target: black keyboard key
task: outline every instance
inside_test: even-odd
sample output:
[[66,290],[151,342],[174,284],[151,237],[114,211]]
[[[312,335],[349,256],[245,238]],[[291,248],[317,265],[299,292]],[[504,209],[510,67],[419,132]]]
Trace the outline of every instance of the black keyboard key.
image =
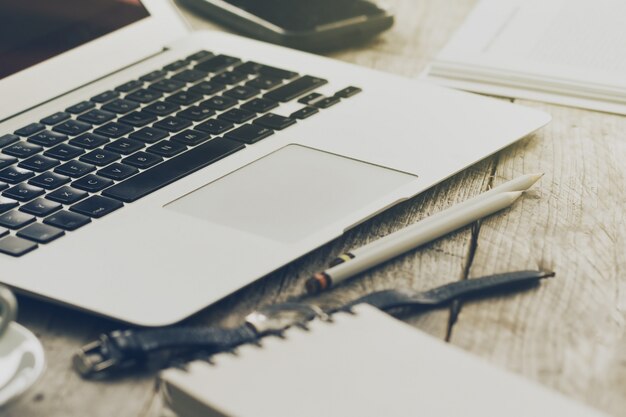
[[39,223],[34,223],[19,231],[17,234],[18,237],[24,238],[34,242],[45,244],[50,242],[64,235],[65,233],[64,231],[55,227]]
[[105,166],[113,162],[118,160],[121,156],[117,153],[113,152],[103,149],[96,149],[84,155],[80,159],[81,161],[96,165],[97,166]]
[[131,80],[115,88],[115,90],[119,92],[126,93],[133,91],[139,88],[143,87],[144,82],[140,80]]
[[0,191],[5,189],[9,187],[9,185],[3,182],[0,182]]
[[89,173],[96,169],[94,165],[86,163],[79,161],[73,160],[66,163],[56,168],[54,172],[74,178],[80,177]]
[[210,81],[228,85],[236,84],[248,78],[246,74],[239,72],[231,71],[229,72],[224,72],[212,77]]
[[240,72],[250,75],[255,75],[259,73],[259,71],[263,65],[252,61],[248,61],[248,62],[243,63],[235,67],[234,70]]
[[224,95],[240,100],[246,100],[255,96],[261,91],[253,87],[245,86],[237,86],[225,92],[224,91]]
[[191,55],[186,58],[187,61],[202,61],[214,55],[210,52],[205,50],[201,50],[201,51],[195,53]]
[[125,202],[132,202],[159,189],[244,148],[245,146],[237,142],[222,138],[217,138],[206,142],[177,157],[166,161],[148,170],[134,176],[103,191],[103,195],[115,198]]
[[81,121],[74,120],[70,119],[55,126],[53,130],[57,132],[69,135],[74,136],[84,133],[92,128],[91,124]]
[[343,98],[348,98],[353,96],[361,92],[362,90],[361,88],[352,86],[349,86],[335,93],[335,96]]
[[294,78],[298,75],[296,72],[285,70],[270,66],[250,61],[235,68],[235,70],[249,74],[258,74],[266,76],[285,80]]
[[158,92],[171,93],[180,89],[185,86],[185,82],[180,81],[171,79],[164,79],[150,85],[149,88]]
[[40,217],[44,217],[62,208],[61,204],[57,202],[54,202],[44,198],[38,198],[24,205],[20,209],[20,211]]
[[214,96],[200,103],[200,107],[207,107],[216,110],[225,110],[235,105],[239,102],[232,98],[225,96]]
[[171,63],[163,67],[163,70],[170,72],[173,72],[181,69],[187,66],[188,65],[188,61],[186,60],[182,60],[182,59]]
[[0,136],[0,148],[12,144],[16,142],[20,139],[19,136],[12,134],[6,134],[2,136]]
[[145,146],[143,143],[133,139],[121,138],[112,143],[110,143],[106,146],[104,148],[109,151],[119,153],[123,155],[128,155],[132,153],[137,151]]
[[101,177],[97,175],[93,174],[89,174],[75,181],[71,184],[74,188],[92,193],[96,193],[113,184],[112,180],[107,178]]
[[140,78],[141,81],[148,82],[152,82],[164,77],[167,75],[167,71],[159,70],[155,70],[141,77]]
[[64,186],[46,195],[47,199],[58,202],[65,205],[72,204],[86,197],[88,193],[84,191],[78,190],[69,186]]
[[185,119],[195,122],[200,122],[215,114],[215,111],[209,108],[205,108],[198,106],[193,106],[186,109],[176,114],[176,116]]
[[69,209],[72,211],[95,218],[100,218],[124,206],[120,201],[97,195],[95,195],[74,205]]
[[277,130],[281,130],[292,125],[296,123],[296,119],[291,118],[271,113],[269,113],[255,120],[254,123],[271,129]]
[[141,141],[147,143],[154,143],[168,136],[167,132],[163,130],[150,127],[146,127],[138,131],[134,132],[130,135],[130,138]]
[[105,149],[120,154],[127,155],[137,151],[141,149],[145,146],[142,142],[132,139],[123,138],[117,140],[110,144],[105,146]]
[[51,172],[46,172],[36,177],[32,178],[29,183],[36,186],[50,190],[57,188],[69,182],[70,181],[69,177]]
[[151,104],[143,109],[144,111],[157,116],[165,116],[179,110],[180,106],[174,103],[162,101],[158,101]]
[[95,107],[94,103],[90,101],[83,101],[67,108],[66,111],[73,114],[79,114],[84,112]]
[[2,226],[11,229],[18,229],[35,221],[35,217],[22,212],[15,210],[13,210],[0,215],[0,226]]
[[197,129],[214,135],[218,135],[229,130],[234,127],[233,123],[225,120],[217,119],[211,119],[195,127]]
[[110,101],[119,97],[119,92],[109,90],[99,94],[91,98],[91,101],[98,103],[105,103]]
[[290,115],[290,118],[298,119],[302,120],[307,118],[319,112],[320,111],[316,108],[312,107],[305,107],[295,112]]
[[137,103],[129,100],[121,99],[117,99],[108,103],[102,107],[103,110],[115,113],[121,114],[125,114],[129,112],[138,108],[140,106]]
[[250,144],[257,142],[273,134],[274,131],[265,127],[252,124],[245,124],[225,134],[225,138],[231,139]]
[[162,93],[158,91],[146,89],[141,89],[137,90],[132,93],[128,94],[125,98],[139,103],[149,103],[153,101],[157,100],[162,97]]
[[307,105],[313,105],[315,101],[319,100],[324,97],[322,94],[316,92],[312,92],[298,99],[298,103],[301,103]]
[[4,191],[2,195],[22,202],[26,202],[31,200],[41,195],[45,192],[42,188],[31,185],[27,183],[22,183],[15,186]]
[[287,102],[318,87],[327,83],[327,81],[320,78],[309,76],[304,76],[265,94],[264,97],[275,101]]
[[204,98],[203,96],[193,93],[185,91],[181,91],[170,96],[165,101],[186,106],[194,103]]
[[227,111],[218,116],[221,119],[229,121],[236,123],[243,123],[254,118],[256,115],[255,113],[242,109],[236,108]]
[[107,143],[111,140],[103,136],[92,133],[86,133],[82,135],[69,141],[69,145],[77,146],[86,149],[94,149]]
[[98,125],[102,124],[114,119],[117,116],[113,113],[98,109],[93,109],[79,116],[78,119],[85,122],[93,124]]
[[27,158],[33,155],[39,153],[43,149],[41,146],[22,141],[13,144],[4,148],[3,148],[2,152],[7,155],[13,156],[19,158]]
[[[119,163],[114,163],[98,171],[97,174],[104,177],[117,181],[125,179],[138,172],[136,168],[123,164]],[[147,154],[153,157],[155,155]]]
[[54,125],[70,118],[71,117],[69,113],[65,112],[58,112],[51,115],[40,120],[41,123],[48,125]]
[[65,161],[72,159],[82,154],[86,151],[84,149],[67,144],[60,144],[55,147],[48,150],[43,154],[47,156]]
[[8,211],[18,206],[19,204],[16,200],[0,196],[0,213],[3,213]]
[[283,82],[281,79],[264,76],[259,76],[246,83],[246,85],[252,87],[263,90],[268,90],[279,85]]
[[175,117],[170,116],[155,123],[153,127],[165,130],[171,132],[178,132],[192,125],[190,121],[183,119]]
[[59,160],[40,155],[36,155],[23,161],[18,164],[19,167],[38,172],[46,171],[60,164]]
[[225,55],[218,55],[205,60],[193,68],[207,73],[212,72],[214,73],[224,69],[240,62],[240,59],[233,57]]
[[133,128],[123,124],[115,122],[111,122],[94,130],[94,133],[108,137],[113,139],[118,138],[133,131]]
[[28,138],[28,142],[34,143],[40,145],[47,147],[51,147],[66,141],[69,138],[66,134],[48,131],[49,130],[44,130]]
[[157,117],[154,115],[144,111],[135,111],[124,116],[118,119],[119,122],[135,127],[142,127],[157,120]]
[[172,78],[179,81],[190,83],[198,81],[206,76],[204,72],[196,70],[187,69],[173,76]]
[[0,169],[2,169],[11,165],[17,162],[17,158],[11,156],[5,155],[0,154]]
[[44,223],[57,227],[64,230],[72,231],[77,229],[91,222],[90,217],[78,213],[74,213],[62,210],[44,219]]
[[2,181],[11,184],[15,184],[26,180],[34,176],[34,173],[28,170],[23,169],[15,166],[10,166],[0,171],[0,181]]
[[151,167],[163,161],[162,157],[146,152],[140,151],[122,160],[123,164],[129,165],[136,168],[142,169],[146,169]]
[[212,95],[221,91],[227,87],[224,85],[219,83],[213,82],[204,81],[195,85],[187,90],[193,93],[203,95]]
[[203,142],[211,136],[207,133],[195,130],[186,130],[179,133],[172,137],[172,140],[178,142],[182,144],[191,146],[195,146]]
[[180,143],[167,140],[164,140],[160,142],[147,148],[147,151],[151,153],[165,157],[171,157],[176,155],[186,150],[188,148]]
[[263,98],[256,98],[240,106],[243,109],[253,112],[259,113],[263,113],[275,108],[279,106],[277,102],[267,99]]
[[18,257],[30,252],[38,247],[37,243],[17,237],[12,236],[8,236],[0,239],[0,252],[11,256]]
[[330,97],[326,97],[321,99],[314,102],[313,105],[318,108],[325,109],[334,105],[340,102],[341,98],[334,96]]
[[30,136],[46,128],[45,127],[42,123],[32,123],[19,129],[14,132],[16,135],[23,136]]

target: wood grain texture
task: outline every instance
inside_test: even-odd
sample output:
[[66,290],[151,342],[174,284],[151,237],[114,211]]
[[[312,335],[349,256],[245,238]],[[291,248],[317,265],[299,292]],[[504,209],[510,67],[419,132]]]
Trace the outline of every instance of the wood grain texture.
[[[626,118],[587,111],[527,102],[522,103],[552,112],[555,121],[545,129],[418,196],[354,228],[340,238],[316,250],[187,320],[191,324],[233,325],[258,306],[286,299],[300,293],[304,280],[339,253],[375,239],[523,173],[547,172],[540,184],[511,209],[376,268],[319,300],[329,305],[350,299],[372,290],[390,288],[424,289],[447,282],[515,269],[540,267],[557,270],[558,277],[526,293],[462,304],[456,323],[450,328],[450,312],[446,309],[405,317],[407,321],[437,337],[444,338],[491,361],[618,416],[626,416],[626,333],[624,329],[626,302],[624,212],[625,200]],[[171,415],[163,408],[156,390],[154,374],[103,382],[83,382],[71,368],[71,354],[81,345],[118,326],[114,322],[39,301],[22,297],[19,321],[35,332],[43,341],[49,365],[42,381],[19,402],[0,412],[1,417],[35,417],[112,416],[163,417]],[[397,17],[393,29],[367,44],[328,55],[337,59],[416,78],[470,11],[476,0],[388,0]],[[184,15],[194,29],[221,28],[183,10]]]
[[540,184],[513,207],[505,218],[488,220],[482,223],[478,236],[478,244],[471,270],[471,277],[517,268],[546,268],[557,272],[557,277],[533,291],[505,298],[464,305],[452,333],[451,342],[487,358],[498,365],[511,369],[615,415],[626,415],[626,333],[624,260],[626,228],[624,209],[626,203],[624,162],[626,158],[626,117],[526,102],[522,104],[544,109],[553,115],[553,122],[536,136],[522,141],[500,154],[496,171],[496,183],[529,172],[547,172]]

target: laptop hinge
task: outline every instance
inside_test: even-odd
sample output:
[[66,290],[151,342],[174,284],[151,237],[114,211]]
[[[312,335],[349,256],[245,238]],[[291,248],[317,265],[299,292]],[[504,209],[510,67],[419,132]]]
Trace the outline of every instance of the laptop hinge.
[[56,96],[50,98],[35,105],[18,112],[0,120],[0,124],[11,119],[28,112],[41,106],[74,92],[83,88],[91,84],[99,81],[118,73],[126,70],[138,64],[145,62],[170,50],[168,47],[164,47],[159,51],[145,57],[104,75],[101,77],[94,79]]

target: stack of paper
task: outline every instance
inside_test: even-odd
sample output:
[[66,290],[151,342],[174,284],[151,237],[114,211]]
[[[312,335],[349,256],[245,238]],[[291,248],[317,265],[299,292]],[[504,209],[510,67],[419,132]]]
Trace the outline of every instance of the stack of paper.
[[490,94],[531,99],[622,114],[626,114],[626,0],[482,0],[428,70],[428,78],[444,85]]

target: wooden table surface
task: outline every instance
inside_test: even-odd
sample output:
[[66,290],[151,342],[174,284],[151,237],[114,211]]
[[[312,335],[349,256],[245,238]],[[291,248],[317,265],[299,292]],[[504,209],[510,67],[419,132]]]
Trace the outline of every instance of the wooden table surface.
[[[487,300],[463,303],[456,315],[447,308],[406,318],[411,324],[475,354],[500,367],[506,368],[615,416],[626,416],[626,276],[626,223],[624,218],[626,198],[626,117],[539,103],[515,100],[521,104],[550,112],[554,119],[547,127],[415,198],[385,212],[329,244],[296,261],[190,319],[189,323],[232,325],[259,305],[280,301],[298,293],[305,278],[325,265],[334,255],[377,238],[523,173],[546,172],[542,181],[509,210],[370,271],[332,294],[335,299],[349,299],[369,291],[387,288],[424,289],[447,282],[518,269],[548,268],[557,272],[557,277],[528,292]],[[49,366],[41,382],[18,403],[0,412],[1,417],[62,417],[161,416],[169,414],[162,406],[153,374],[106,382],[91,382],[80,379],[71,367],[71,355],[81,345],[118,326],[114,322],[22,297],[19,321],[35,332],[42,340]],[[331,54],[334,58],[416,78],[470,12],[475,0],[388,0],[396,15],[396,25],[381,37],[365,45]],[[183,11],[194,28],[219,28]]]

